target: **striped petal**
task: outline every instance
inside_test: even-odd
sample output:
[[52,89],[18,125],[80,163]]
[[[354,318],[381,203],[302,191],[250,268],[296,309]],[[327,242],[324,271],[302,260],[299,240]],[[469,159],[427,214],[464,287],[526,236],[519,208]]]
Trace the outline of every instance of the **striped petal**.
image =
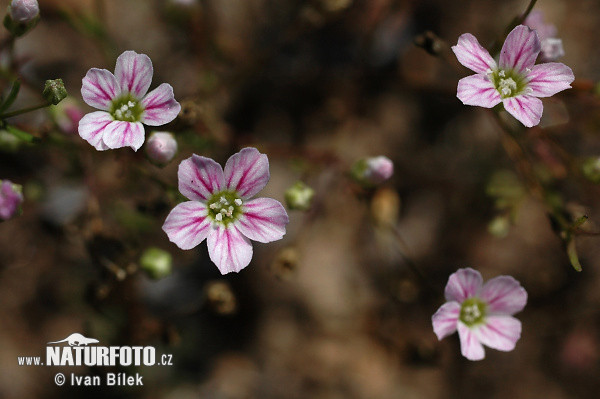
[[496,69],[496,63],[495,61],[486,49],[481,46],[476,38],[472,34],[466,33],[461,35],[456,46],[452,46],[452,49],[460,63],[464,66],[475,72],[483,74]]
[[141,102],[145,110],[141,121],[145,124],[151,126],[160,126],[170,122],[176,118],[181,109],[180,104],[175,100],[172,86],[166,83],[163,83],[144,97]]
[[136,152],[143,144],[145,137],[145,133],[143,125],[139,122],[114,121],[107,125],[104,131],[103,140],[107,147],[111,149],[115,149],[129,146]]
[[508,35],[503,45],[499,59],[499,65],[500,69],[511,69],[524,76],[527,74],[527,69],[533,68],[538,55],[541,50],[541,43],[535,30],[523,25],[519,25],[512,30]]
[[79,135],[90,144],[100,151],[107,150],[109,147],[103,142],[103,137],[106,127],[114,121],[109,113],[102,111],[96,111],[83,116],[79,122],[78,129]]
[[146,94],[151,83],[153,74],[153,67],[150,58],[144,54],[138,54],[133,51],[126,51],[117,58],[115,70],[115,76],[122,92],[128,92],[140,100]]
[[179,191],[186,197],[191,200],[200,201],[206,201],[215,193],[222,191],[225,186],[224,182],[223,171],[220,165],[212,159],[193,154],[191,157],[181,162],[178,171]]
[[489,78],[485,75],[478,75],[480,74],[466,77],[459,80],[457,91],[457,97],[466,105],[480,106],[487,108],[491,108],[498,104],[502,101],[500,95]]
[[451,301],[453,302],[448,302],[441,306],[438,310],[432,317],[432,321],[434,332],[438,338],[440,340],[454,333],[457,329],[461,306],[458,302]]
[[189,201],[177,205],[168,215],[162,227],[171,242],[175,243],[180,248],[186,250],[194,248],[204,240],[211,230],[212,221],[207,217],[208,212],[207,207],[202,203],[195,201]]
[[252,244],[232,223],[227,226],[220,225],[213,227],[207,239],[208,250],[210,258],[216,265],[222,274],[226,274],[232,272],[238,272],[244,268],[250,263],[253,253]]
[[243,199],[247,199],[258,193],[268,182],[270,177],[269,170],[269,164],[267,156],[261,153],[255,148],[248,147],[233,155],[228,160],[224,169],[225,182],[228,189],[236,191],[239,196]]
[[510,276],[501,276],[488,280],[483,286],[479,298],[487,303],[487,312],[494,314],[494,313],[501,314],[512,315],[523,310],[527,302],[527,293],[517,280]]
[[510,351],[514,349],[517,341],[520,339],[521,331],[521,322],[515,318],[508,316],[489,316],[486,320],[486,324],[479,327],[473,330],[473,333],[478,341],[491,348],[502,351]]
[[82,85],[81,92],[83,100],[89,105],[95,108],[106,111],[110,110],[112,100],[120,94],[120,88],[117,80],[112,73],[105,69],[91,68],[82,80]]
[[477,295],[482,285],[482,275],[477,271],[470,268],[459,269],[459,270],[451,275],[445,288],[445,296],[448,301],[454,301],[461,303],[468,298],[473,297]]
[[243,213],[235,223],[236,226],[241,233],[249,239],[263,243],[267,243],[281,239],[286,234],[286,226],[289,222],[288,215],[280,202],[270,198],[257,198],[243,204]]
[[461,345],[461,352],[464,357],[470,360],[482,360],[485,356],[485,352],[483,346],[474,331],[470,329],[463,323],[459,321],[457,326],[460,341]]
[[531,127],[539,124],[543,110],[543,105],[541,100],[536,97],[520,95],[518,96],[504,99],[503,102],[505,110],[527,127]]
[[528,76],[529,81],[527,86],[531,91],[526,94],[537,97],[548,97],[571,87],[570,84],[574,79],[574,75],[571,68],[561,63],[547,63],[534,66]]

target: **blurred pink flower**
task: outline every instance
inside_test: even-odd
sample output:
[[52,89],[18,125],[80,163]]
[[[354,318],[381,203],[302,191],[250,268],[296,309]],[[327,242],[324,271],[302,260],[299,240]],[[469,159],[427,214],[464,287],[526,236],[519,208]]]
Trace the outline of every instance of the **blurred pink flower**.
[[461,79],[458,84],[457,96],[464,104],[491,108],[502,103],[506,111],[526,126],[531,127],[539,123],[543,110],[542,101],[537,97],[548,97],[571,87],[570,83],[575,79],[572,70],[562,63],[549,63],[534,65],[541,48],[540,41],[536,32],[523,25],[519,25],[510,32],[504,43],[497,63],[486,49],[482,47],[474,36],[468,33],[461,35],[456,46],[451,47],[460,63],[477,73]]
[[461,354],[469,360],[482,360],[485,356],[483,345],[502,351],[512,351],[521,335],[521,322],[511,315],[520,311],[525,307],[527,300],[527,293],[517,280],[510,276],[498,276],[483,284],[482,277],[478,271],[469,268],[459,270],[451,275],[445,289],[445,295],[447,302],[439,308],[432,318],[433,329],[439,340],[444,338],[458,330],[461,346]]
[[561,39],[556,38],[557,32],[555,25],[545,23],[543,14],[540,10],[535,10],[528,15],[523,24],[537,31],[541,44],[540,61],[546,62],[555,60],[565,55]]
[[164,223],[163,228],[170,240],[182,249],[192,249],[206,239],[210,258],[217,266],[221,273],[238,272],[249,264],[253,253],[251,240],[266,243],[281,239],[285,235],[288,216],[280,202],[269,198],[250,199],[266,185],[270,177],[268,157],[254,148],[245,148],[229,158],[224,169],[212,159],[195,155],[181,162],[178,172],[179,184],[179,191],[190,200],[177,205],[170,213]]
[[0,183],[0,220],[7,220],[16,216],[19,212],[19,208],[23,200],[22,190],[20,185],[17,185],[8,180],[2,180]]
[[151,83],[153,72],[152,62],[146,54],[138,54],[133,51],[125,51],[116,61],[115,74],[103,69],[94,68],[90,69],[84,78],[81,92],[84,100],[88,105],[102,110],[86,114],[79,123],[79,135],[98,150],[114,149],[128,146],[137,151],[144,142],[145,135],[142,123],[151,126],[159,126],[170,122],[175,119],[181,109],[180,105],[174,98],[173,88],[168,84],[164,83],[146,95]]

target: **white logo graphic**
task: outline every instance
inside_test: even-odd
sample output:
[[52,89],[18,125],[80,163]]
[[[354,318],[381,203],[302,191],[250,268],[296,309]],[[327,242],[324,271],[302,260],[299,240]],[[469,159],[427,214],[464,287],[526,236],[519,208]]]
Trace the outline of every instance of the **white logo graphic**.
[[86,346],[89,344],[98,343],[100,342],[96,339],[91,338],[87,338],[81,334],[77,333],[73,333],[68,337],[62,340],[50,342],[46,343],[49,344],[54,344],[59,343],[68,342],[69,346],[80,346],[84,345]]
[[[172,354],[164,354],[157,357],[155,348],[151,346],[111,346],[89,345],[101,343],[98,339],[86,337],[79,333],[74,333],[61,340],[48,342],[46,348],[45,363],[43,357],[18,356],[18,364],[22,366],[112,366],[172,366]],[[68,383],[73,386],[101,386],[103,382],[100,376],[79,376],[74,373],[70,373],[70,379],[62,373],[57,373],[54,380],[56,385],[61,386]],[[104,382],[108,386],[118,385],[129,386],[138,386],[143,385],[143,377],[138,373],[131,375],[124,373],[107,373]],[[69,345],[60,345],[65,343]]]

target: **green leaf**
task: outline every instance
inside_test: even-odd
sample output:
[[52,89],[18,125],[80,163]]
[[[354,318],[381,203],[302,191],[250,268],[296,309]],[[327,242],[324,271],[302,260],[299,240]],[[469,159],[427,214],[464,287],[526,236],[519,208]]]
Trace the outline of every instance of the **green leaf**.
[[13,84],[10,92],[8,96],[4,102],[0,105],[0,113],[1,113],[7,109],[12,105],[16,98],[20,89],[20,82],[19,80],[15,80]]
[[27,132],[21,130],[11,125],[7,125],[6,128],[7,131],[20,140],[29,143],[36,143],[41,141],[41,139]]

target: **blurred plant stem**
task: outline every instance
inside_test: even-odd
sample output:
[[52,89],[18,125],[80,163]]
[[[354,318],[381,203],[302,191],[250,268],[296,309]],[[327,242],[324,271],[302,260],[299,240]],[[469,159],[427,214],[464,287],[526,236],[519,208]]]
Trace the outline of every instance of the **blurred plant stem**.
[[580,272],[582,268],[577,253],[575,245],[575,237],[578,233],[579,227],[585,223],[588,217],[585,214],[574,221],[569,220],[569,214],[565,208],[562,200],[558,199],[555,193],[549,191],[538,177],[534,169],[533,161],[528,159],[526,148],[519,138],[520,133],[507,124],[501,117],[497,109],[494,109],[494,115],[503,132],[501,139],[503,147],[515,166],[522,179],[525,181],[527,189],[532,196],[544,204],[554,230],[561,239],[570,262],[576,271]]
[[18,110],[13,111],[2,114],[0,114],[0,119],[4,119],[30,112],[53,105],[49,103],[42,103],[44,104],[39,104],[34,106],[28,107]]
[[531,0],[529,4],[524,13],[520,15],[515,17],[508,25],[505,30],[502,37],[498,37],[489,51],[492,56],[498,55],[500,51],[505,40],[509,33],[517,26],[522,24],[531,12],[538,0]]

